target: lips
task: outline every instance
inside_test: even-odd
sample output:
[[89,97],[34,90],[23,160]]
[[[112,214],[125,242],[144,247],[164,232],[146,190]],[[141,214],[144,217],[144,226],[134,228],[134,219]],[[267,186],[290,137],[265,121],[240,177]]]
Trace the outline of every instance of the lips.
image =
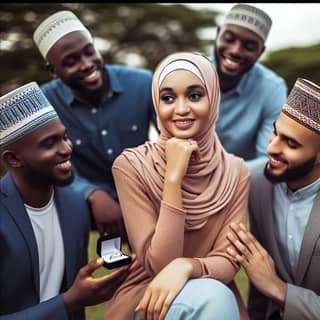
[[190,126],[191,128],[194,122],[194,119],[180,119],[178,120],[173,120],[174,123],[177,129],[178,128],[180,130],[186,130],[190,128]]
[[71,161],[70,160],[66,160],[66,161],[61,162],[57,164],[56,165],[57,168],[62,171],[70,171],[72,167]]
[[272,169],[277,170],[282,169],[286,167],[286,163],[280,160],[278,160],[272,157],[270,157],[269,161],[269,165],[270,169]]
[[87,84],[90,84],[95,83],[100,80],[100,75],[101,75],[100,71],[96,70],[93,71],[89,74],[82,78],[82,81]]
[[222,60],[224,68],[228,71],[231,72],[239,72],[242,68],[242,62],[238,60],[232,59],[234,58],[224,56]]

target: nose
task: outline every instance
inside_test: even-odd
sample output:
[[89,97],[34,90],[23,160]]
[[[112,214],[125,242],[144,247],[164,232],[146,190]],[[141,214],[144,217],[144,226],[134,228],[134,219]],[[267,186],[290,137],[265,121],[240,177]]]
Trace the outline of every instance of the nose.
[[270,138],[270,141],[268,146],[267,149],[268,154],[277,154],[281,153],[281,142],[279,138],[279,137],[274,134],[272,134]]
[[175,110],[176,114],[183,115],[185,115],[189,113],[190,112],[190,108],[187,101],[185,99],[181,98],[179,99],[178,99],[176,103]]
[[73,149],[73,145],[70,139],[66,138],[64,139],[63,139],[59,149],[59,152],[62,154],[69,155],[71,154]]
[[229,49],[231,50],[229,50],[230,54],[234,56],[235,57],[241,57],[243,54],[243,47],[241,41],[235,41],[230,45]]
[[91,68],[93,64],[93,63],[89,57],[83,56],[81,58],[81,64],[80,66],[81,70],[87,70]]

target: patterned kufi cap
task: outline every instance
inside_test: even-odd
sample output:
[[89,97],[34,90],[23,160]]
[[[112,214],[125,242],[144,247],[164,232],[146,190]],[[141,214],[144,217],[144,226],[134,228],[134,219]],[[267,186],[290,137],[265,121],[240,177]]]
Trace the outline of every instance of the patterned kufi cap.
[[303,125],[319,134],[320,134],[320,87],[312,82],[302,78],[298,78],[295,83],[281,111],[290,117]]
[[272,21],[268,14],[258,8],[251,5],[243,4],[238,4],[233,6],[226,16],[225,20],[224,20],[223,24],[230,24],[237,25],[243,27],[252,31],[262,38],[265,42],[269,33],[272,23]]
[[38,26],[33,35],[33,39],[43,57],[46,59],[47,54],[52,46],[61,38],[67,34],[76,31],[80,31],[85,32],[92,41],[92,36],[88,29],[87,29],[73,12],[65,10],[56,13],[52,15],[47,18]]
[[56,112],[47,99],[36,82],[31,82],[14,90],[1,97],[0,98],[0,146],[4,146],[12,143],[29,133],[41,126],[58,117]]

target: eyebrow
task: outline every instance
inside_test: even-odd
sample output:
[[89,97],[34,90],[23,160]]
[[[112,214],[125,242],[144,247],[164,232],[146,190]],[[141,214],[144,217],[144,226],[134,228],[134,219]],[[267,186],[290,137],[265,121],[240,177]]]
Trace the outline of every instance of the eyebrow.
[[[187,87],[187,91],[191,91],[195,89],[200,89],[205,90],[205,87],[201,85],[195,84],[196,85],[191,85]],[[162,88],[161,88],[159,92],[162,93],[160,92],[167,91],[173,91],[173,88],[171,87],[164,87]]]
[[[302,143],[301,143],[295,139],[285,134],[281,133],[280,132],[280,136],[284,138],[293,142],[299,146],[302,146]],[[276,125],[276,121],[274,121],[273,124],[274,132],[277,133]]]

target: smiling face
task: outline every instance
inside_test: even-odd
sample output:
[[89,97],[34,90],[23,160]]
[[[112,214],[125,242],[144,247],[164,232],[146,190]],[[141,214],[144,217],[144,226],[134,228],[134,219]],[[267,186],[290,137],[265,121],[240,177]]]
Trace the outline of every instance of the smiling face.
[[86,33],[79,31],[74,31],[64,36],[55,43],[48,53],[47,60],[49,62],[52,74],[59,77],[80,96],[93,94],[98,91],[103,87],[103,75],[104,71],[103,66],[103,61],[101,55],[96,50],[91,40]]
[[72,150],[72,144],[66,134],[66,129],[59,119],[55,119],[40,127],[23,137],[12,145],[17,161],[16,165],[28,183],[35,186],[62,185],[66,185],[72,182],[73,178],[72,166],[70,161]]
[[266,164],[265,173],[268,179],[273,182],[278,182],[285,181],[291,189],[297,189],[302,187],[311,183],[320,177],[320,135],[309,129],[282,113],[281,113],[274,126],[275,130],[271,137],[269,146],[267,150],[270,156],[269,162]]
[[207,125],[210,109],[209,98],[205,87],[201,80],[196,75],[189,71],[185,70],[175,70],[166,76],[160,86],[160,100],[158,110],[159,119],[163,126],[170,134],[173,137],[185,139],[195,138],[203,129]]
[[217,68],[219,75],[222,79],[235,81],[235,80],[239,81],[243,74],[251,68],[264,51],[264,43],[262,39],[252,31],[242,27],[230,24],[227,24],[222,26],[218,33],[215,45],[215,56],[217,63]]

